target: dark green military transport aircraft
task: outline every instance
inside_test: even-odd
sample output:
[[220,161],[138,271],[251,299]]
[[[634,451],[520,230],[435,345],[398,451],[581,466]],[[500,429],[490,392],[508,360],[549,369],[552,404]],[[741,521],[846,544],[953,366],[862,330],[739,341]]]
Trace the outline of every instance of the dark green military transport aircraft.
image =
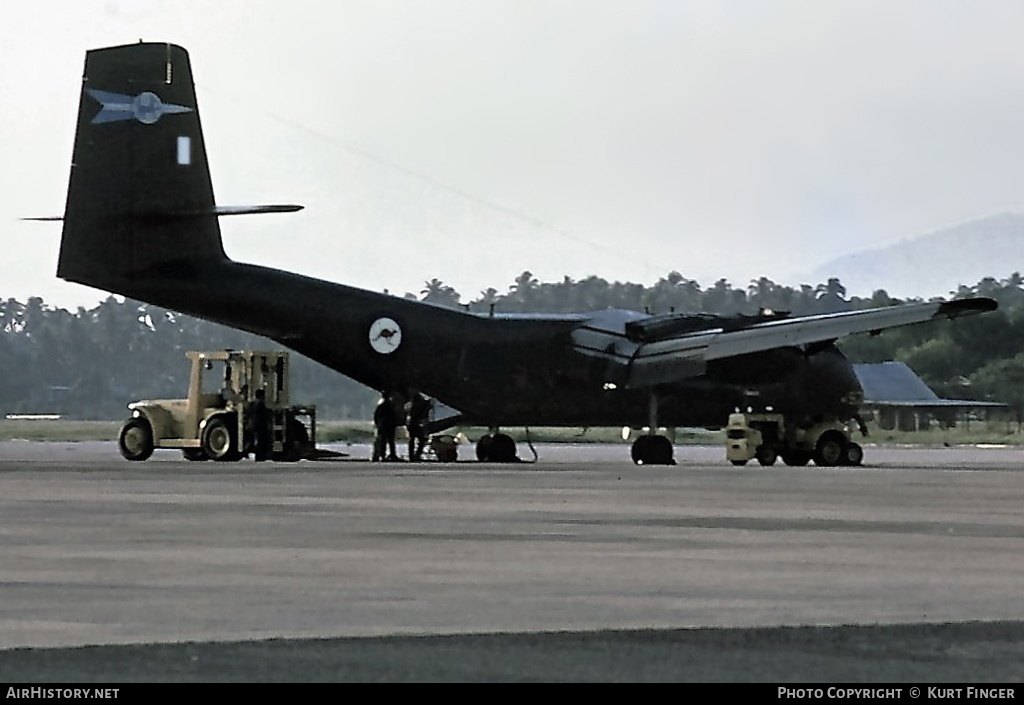
[[[793,428],[854,418],[863,395],[850,365],[833,343],[841,336],[992,310],[996,302],[980,298],[796,318],[771,314],[731,317],[675,313],[654,316],[619,310],[563,315],[500,315],[454,310],[231,260],[222,247],[218,216],[298,210],[298,205],[222,207],[215,204],[188,55],[181,47],[163,43],[141,43],[87,52],[57,276],[269,337],[378,391],[418,389],[455,410],[448,420],[495,429],[477,443],[478,458],[499,461],[515,460],[515,444],[497,429],[502,426],[628,427],[653,429],[634,444],[631,456],[638,463],[672,463],[673,447],[658,427],[724,427],[732,411],[754,407],[778,414]],[[813,457],[824,464],[859,461],[859,448],[845,437]],[[781,447],[786,462],[805,463],[809,454]]]

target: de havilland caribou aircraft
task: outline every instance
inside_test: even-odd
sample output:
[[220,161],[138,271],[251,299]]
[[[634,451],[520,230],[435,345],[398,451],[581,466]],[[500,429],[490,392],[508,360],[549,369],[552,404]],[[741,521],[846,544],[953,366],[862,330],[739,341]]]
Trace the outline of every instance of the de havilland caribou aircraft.
[[[510,426],[625,427],[652,429],[633,444],[632,458],[642,464],[673,463],[673,443],[656,432],[659,427],[724,427],[733,411],[754,406],[777,415],[791,430],[854,419],[864,396],[851,365],[833,343],[843,336],[994,310],[996,302],[983,298],[911,304],[879,309],[799,317],[768,313],[747,317],[676,313],[650,315],[621,310],[561,315],[472,313],[369,291],[229,259],[222,246],[219,215],[293,211],[300,206],[279,205],[224,207],[215,204],[188,55],[182,47],[163,43],[142,43],[87,51],[58,268],[61,278],[265,336],[380,392],[415,389],[456,410],[448,421],[492,428],[477,444],[478,458],[504,462],[516,459],[515,443],[497,429]],[[787,463],[857,464],[861,451],[847,436],[825,435],[816,448],[798,448],[789,436],[777,439],[779,454]]]

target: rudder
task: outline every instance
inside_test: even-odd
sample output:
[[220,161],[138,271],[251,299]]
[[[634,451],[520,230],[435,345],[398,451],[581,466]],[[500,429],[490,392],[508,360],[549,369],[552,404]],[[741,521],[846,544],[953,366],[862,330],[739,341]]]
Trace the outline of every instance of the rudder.
[[220,233],[188,54],[182,47],[163,43],[143,43],[87,51],[57,275],[64,279],[119,292],[133,281],[199,259],[226,259]]

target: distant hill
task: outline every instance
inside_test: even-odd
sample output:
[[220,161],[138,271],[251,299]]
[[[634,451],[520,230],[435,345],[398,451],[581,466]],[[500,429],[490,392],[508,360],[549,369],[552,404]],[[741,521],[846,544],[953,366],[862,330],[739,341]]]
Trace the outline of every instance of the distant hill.
[[883,248],[860,251],[830,261],[808,273],[800,281],[823,282],[832,277],[838,277],[851,295],[867,296],[877,289],[885,289],[890,295],[898,297],[918,297],[947,296],[961,284],[973,285],[985,277],[1005,278],[1016,271],[1024,271],[1024,213],[1002,213],[973,220],[911,237]]

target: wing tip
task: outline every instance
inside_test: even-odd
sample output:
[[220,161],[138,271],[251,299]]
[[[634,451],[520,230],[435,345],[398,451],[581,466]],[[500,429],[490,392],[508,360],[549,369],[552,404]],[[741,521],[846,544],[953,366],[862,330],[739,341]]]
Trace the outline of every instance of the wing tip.
[[950,318],[955,318],[962,315],[969,315],[994,311],[998,309],[998,302],[992,298],[986,297],[971,297],[973,298],[957,299],[941,303],[939,308],[938,315],[944,316]]

